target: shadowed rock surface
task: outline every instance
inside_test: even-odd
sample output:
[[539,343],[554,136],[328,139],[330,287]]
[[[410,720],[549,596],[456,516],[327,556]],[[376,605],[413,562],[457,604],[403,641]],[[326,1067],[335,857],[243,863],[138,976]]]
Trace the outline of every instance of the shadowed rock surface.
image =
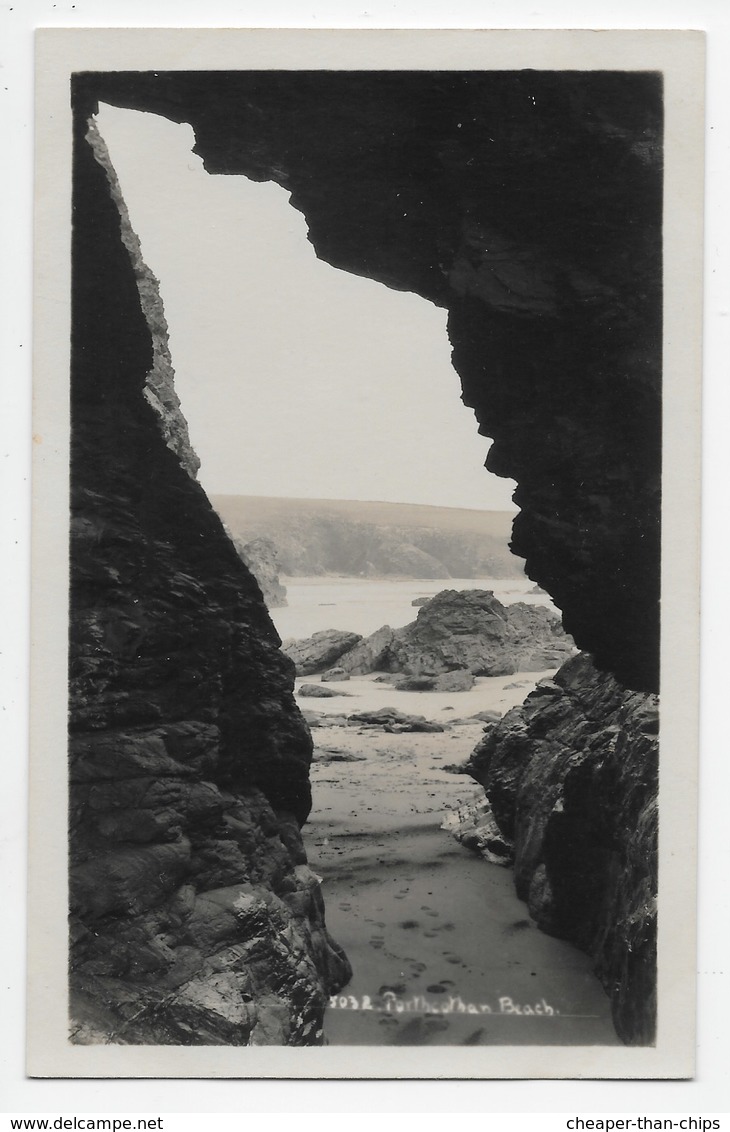
[[589,657],[582,653],[565,664],[552,680],[543,681],[525,702],[489,729],[469,760],[469,773],[484,786],[501,832],[514,847],[516,888],[540,927],[577,944],[594,956],[596,971],[612,999],[615,1026],[624,1041],[640,1044],[653,1041],[655,1024],[658,715],[656,697],[624,690],[614,679],[596,670]]

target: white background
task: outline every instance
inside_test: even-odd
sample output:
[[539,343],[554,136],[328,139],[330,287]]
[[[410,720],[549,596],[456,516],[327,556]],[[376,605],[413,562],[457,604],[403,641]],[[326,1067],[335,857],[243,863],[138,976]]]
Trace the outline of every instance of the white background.
[[[6,1111],[25,1114],[203,1112],[419,1112],[702,1114],[728,1112],[728,1023],[728,914],[727,743],[725,717],[729,628],[725,580],[728,549],[725,524],[727,486],[730,482],[727,388],[730,302],[727,211],[730,198],[730,82],[730,7],[725,0],[647,0],[538,4],[518,0],[438,3],[286,2],[251,3],[217,0],[78,0],[77,4],[20,1],[0,6],[0,111],[3,120],[2,297],[0,450],[3,554],[2,617],[0,621],[0,675],[3,775],[0,867],[2,924],[0,935],[0,1072]],[[24,1078],[24,955],[27,723],[27,620],[29,577],[32,238],[33,30],[37,26],[485,27],[692,28],[708,31],[708,58],[704,536],[703,609],[703,695],[700,800],[699,1072],[693,1082],[359,1082],[29,1081]],[[669,914],[680,918],[691,910],[671,907]]]

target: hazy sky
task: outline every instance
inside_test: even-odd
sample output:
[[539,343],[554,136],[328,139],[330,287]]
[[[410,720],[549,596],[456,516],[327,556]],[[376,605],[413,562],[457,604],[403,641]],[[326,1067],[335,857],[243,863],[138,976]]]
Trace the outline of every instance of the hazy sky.
[[275,183],[255,183],[242,176],[209,175],[192,151],[193,129],[155,115],[101,105],[98,124],[107,143],[146,262],[159,279],[168,324],[176,383],[194,446],[202,462],[199,478],[209,493],[377,500],[475,508],[516,510],[510,500],[515,483],[489,475],[482,466],[491,441],[479,436],[473,412],[461,404],[459,379],[451,365],[445,312],[423,299],[335,269],[318,260],[308,240],[305,218],[288,204],[288,193]]

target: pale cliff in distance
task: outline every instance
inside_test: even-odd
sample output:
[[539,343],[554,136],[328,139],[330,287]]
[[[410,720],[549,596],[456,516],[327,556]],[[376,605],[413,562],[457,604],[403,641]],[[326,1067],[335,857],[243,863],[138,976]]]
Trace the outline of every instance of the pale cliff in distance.
[[509,578],[522,576],[522,564],[509,550],[513,513],[436,507],[421,505],[341,500],[284,499],[234,495],[213,495],[210,500],[235,539],[245,543],[264,537],[273,544],[281,573],[288,576],[337,575],[371,577],[395,576],[440,579],[489,577]]

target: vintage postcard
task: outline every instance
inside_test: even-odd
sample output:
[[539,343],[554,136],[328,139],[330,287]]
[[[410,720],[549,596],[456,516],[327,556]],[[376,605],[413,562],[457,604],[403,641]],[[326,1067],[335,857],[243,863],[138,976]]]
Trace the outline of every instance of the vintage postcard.
[[693,1075],[704,36],[694,32],[43,30],[37,34],[33,701],[28,1073],[36,1077],[676,1078]]

